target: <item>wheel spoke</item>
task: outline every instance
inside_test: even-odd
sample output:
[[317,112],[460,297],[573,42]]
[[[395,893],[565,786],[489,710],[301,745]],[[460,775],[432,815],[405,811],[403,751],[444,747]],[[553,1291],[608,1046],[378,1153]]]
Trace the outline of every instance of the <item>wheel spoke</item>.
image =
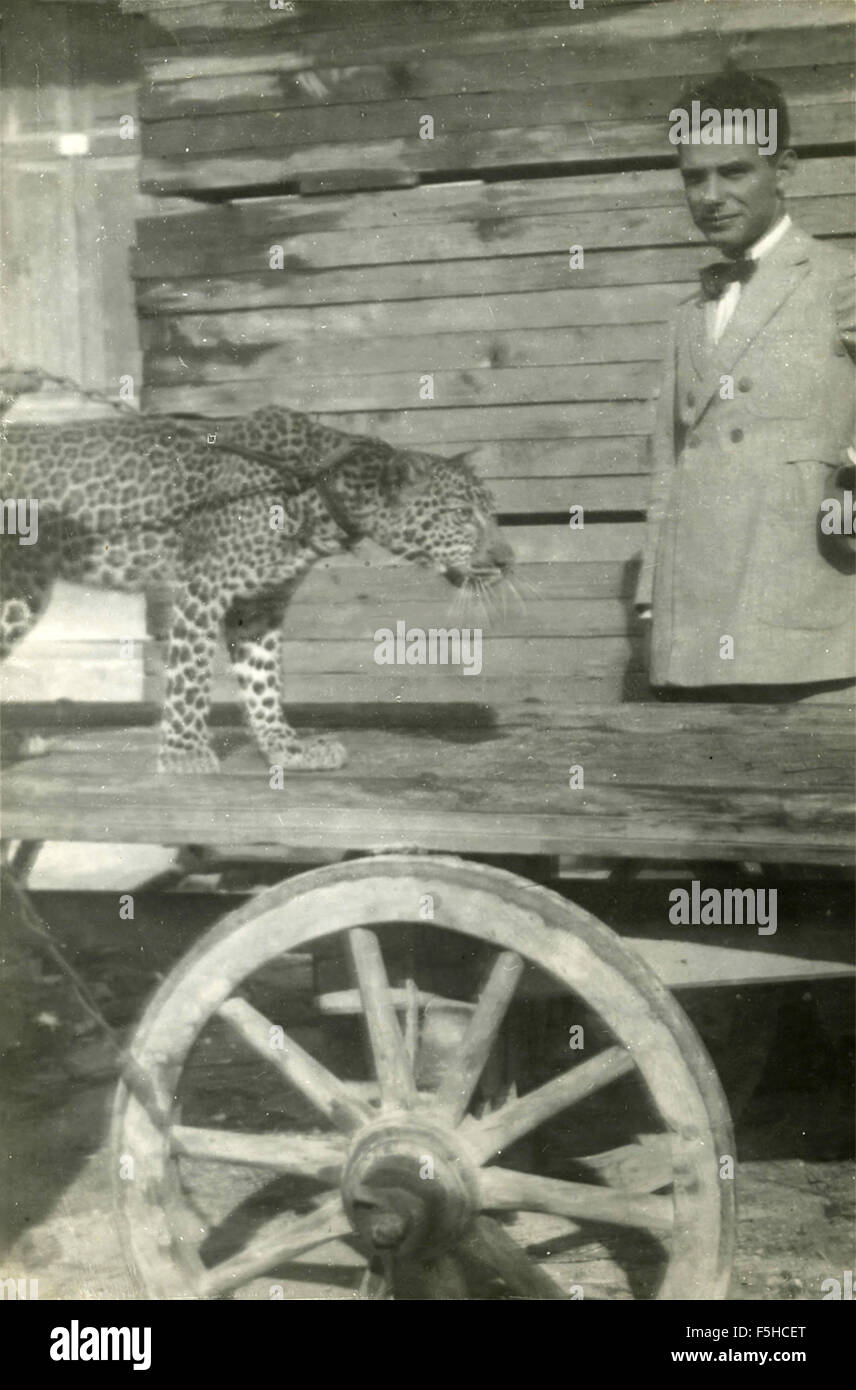
[[495,962],[486,985],[482,991],[464,1037],[458,1057],[444,1078],[437,1094],[438,1106],[450,1122],[457,1125],[465,1114],[523,970],[523,960],[514,952],[502,952]]
[[375,1112],[352,1096],[332,1073],[309,1054],[290,1036],[284,1034],[282,1048],[271,1046],[271,1023],[248,1002],[236,996],[226,1001],[217,1011],[250,1047],[271,1064],[322,1113],[341,1131],[350,1132],[364,1124]]
[[408,978],[405,983],[406,1005],[404,1033],[405,1048],[407,1053],[411,1069],[414,1072],[418,1042],[420,996],[414,979]]
[[351,952],[363,1005],[370,1042],[383,1105],[397,1107],[411,1105],[416,1097],[416,1089],[410,1062],[396,1015],[378,939],[375,934],[361,928],[354,928],[348,933]]
[[[316,996],[314,1002],[320,1013],[332,1015],[358,1015],[364,1012],[362,997],[358,989],[352,988],[335,991],[329,991]],[[392,987],[388,990],[396,1011],[403,1012],[410,1006],[411,998],[415,998],[417,1007],[422,1008],[438,997],[430,993],[418,990],[412,980],[407,980],[403,988]]]
[[512,1293],[537,1300],[569,1301],[568,1297],[549,1275],[539,1268],[498,1222],[483,1215],[475,1219],[472,1228],[463,1239],[458,1248],[459,1255],[463,1261],[474,1264],[481,1276],[500,1276]]
[[616,1046],[607,1049],[590,1060],[575,1067],[478,1121],[467,1119],[462,1123],[461,1132],[466,1134],[468,1146],[480,1163],[484,1163],[522,1136],[571,1105],[577,1103],[635,1068],[632,1059],[626,1049]]
[[389,1251],[380,1252],[378,1257],[379,1269],[371,1264],[367,1265],[358,1290],[358,1298],[363,1301],[389,1301],[393,1297],[391,1292],[393,1280],[392,1266],[393,1260]]
[[671,1197],[639,1195],[591,1185],[563,1181],[505,1169],[492,1167],[484,1170],[480,1176],[483,1208],[489,1210],[519,1210],[538,1211],[570,1218],[645,1229],[653,1234],[667,1234],[673,1227],[673,1203]]
[[339,1194],[335,1193],[324,1199],[315,1210],[303,1217],[279,1215],[266,1222],[240,1253],[205,1272],[198,1281],[199,1294],[211,1296],[239,1286],[251,1279],[294,1259],[311,1249],[351,1233],[351,1228]]
[[313,1178],[332,1183],[337,1182],[344,1162],[345,1148],[335,1136],[273,1133],[245,1133],[213,1129],[177,1126],[171,1130],[172,1152],[178,1155],[235,1164],[265,1167],[293,1175]]
[[644,1134],[629,1144],[604,1152],[575,1158],[574,1163],[589,1169],[607,1186],[637,1192],[653,1192],[674,1182],[673,1139],[670,1134]]

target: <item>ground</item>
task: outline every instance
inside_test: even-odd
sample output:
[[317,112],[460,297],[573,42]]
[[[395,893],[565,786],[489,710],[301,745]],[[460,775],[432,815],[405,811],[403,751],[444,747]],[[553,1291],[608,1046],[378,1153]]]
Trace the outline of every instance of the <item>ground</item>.
[[[139,1296],[125,1263],[115,1230],[106,1140],[114,1083],[111,1052],[54,967],[18,935],[5,938],[0,1043],[5,1076],[2,1125],[9,1168],[0,1210],[0,1276],[38,1279],[40,1299],[129,1299]],[[830,1032],[823,1020],[846,1017],[850,997],[841,984],[808,991],[798,987],[777,989],[771,997],[778,1017],[768,1060],[738,1124],[739,1246],[729,1299],[819,1300],[823,1281],[853,1268],[854,1174],[851,1149],[852,1059],[844,1031]],[[150,991],[200,928],[232,904],[201,896],[132,923],[116,922],[110,935],[99,918],[98,895],[41,894],[37,900],[116,1029],[129,1029]],[[285,1299],[347,1299],[355,1297],[354,1254],[343,1244],[326,1251],[337,1269],[328,1276],[307,1261],[306,1278],[279,1278]],[[257,1183],[242,1170],[211,1164],[198,1180],[200,1201],[211,1210],[223,1210],[242,1200],[251,1205]],[[210,1120],[224,1119],[238,1060],[215,1047],[198,1068]],[[606,1286],[596,1252],[579,1251],[563,1273],[592,1287]],[[519,1217],[514,1234],[534,1247],[546,1237],[542,1217]],[[248,1287],[243,1296],[269,1297],[267,1280]],[[734,1006],[722,990],[722,1011]]]

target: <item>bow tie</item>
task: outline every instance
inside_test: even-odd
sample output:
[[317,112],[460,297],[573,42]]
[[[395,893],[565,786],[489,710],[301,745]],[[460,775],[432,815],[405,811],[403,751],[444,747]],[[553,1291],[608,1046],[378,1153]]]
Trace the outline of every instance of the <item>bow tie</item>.
[[706,300],[718,300],[732,283],[746,283],[757,271],[757,261],[747,258],[731,261],[714,263],[703,268],[700,273],[702,291]]

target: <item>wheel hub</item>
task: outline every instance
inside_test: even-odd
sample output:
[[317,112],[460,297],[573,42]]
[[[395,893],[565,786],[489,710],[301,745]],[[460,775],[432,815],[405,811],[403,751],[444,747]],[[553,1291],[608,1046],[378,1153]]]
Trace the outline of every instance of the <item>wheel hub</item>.
[[342,1180],[342,1194],[346,1211],[355,1230],[374,1248],[394,1250],[397,1255],[429,1259],[454,1247],[470,1224],[479,1206],[476,1170],[446,1130],[408,1116],[384,1118],[359,1134],[348,1157]]

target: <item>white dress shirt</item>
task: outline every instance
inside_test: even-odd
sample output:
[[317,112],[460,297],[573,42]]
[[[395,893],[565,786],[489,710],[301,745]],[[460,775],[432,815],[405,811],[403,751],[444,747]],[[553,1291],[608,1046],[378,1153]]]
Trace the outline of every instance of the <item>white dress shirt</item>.
[[[738,304],[743,287],[740,281],[732,281],[718,300],[709,300],[706,305],[706,324],[708,337],[714,344],[718,344]],[[745,254],[746,258],[758,261],[778,243],[791,224],[791,220],[789,214],[783,214],[773,227],[751,246]]]

